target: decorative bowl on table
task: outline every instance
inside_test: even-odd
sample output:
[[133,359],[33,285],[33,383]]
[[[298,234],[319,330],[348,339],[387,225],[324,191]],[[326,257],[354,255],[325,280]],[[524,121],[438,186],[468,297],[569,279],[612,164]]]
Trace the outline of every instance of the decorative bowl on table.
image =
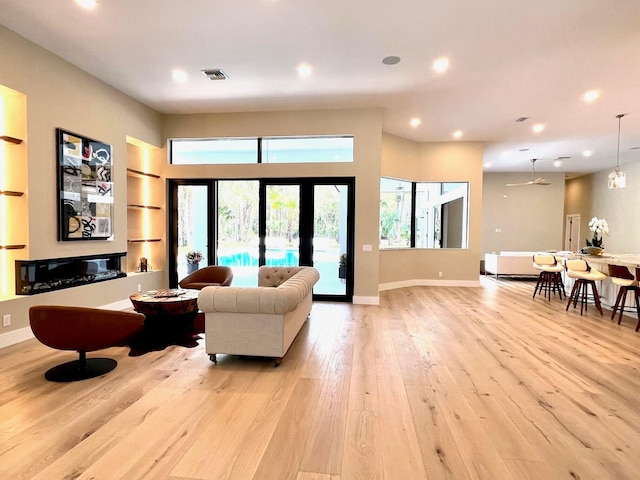
[[584,254],[595,256],[601,255],[603,253],[604,249],[600,247],[588,246],[581,248],[581,252]]

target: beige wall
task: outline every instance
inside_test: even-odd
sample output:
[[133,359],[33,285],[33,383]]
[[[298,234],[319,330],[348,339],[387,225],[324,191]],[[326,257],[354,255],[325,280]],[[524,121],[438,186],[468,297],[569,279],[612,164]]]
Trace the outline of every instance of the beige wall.
[[640,162],[620,166],[627,176],[627,188],[618,190],[608,190],[607,181],[610,170],[606,170],[567,181],[566,214],[581,214],[580,244],[584,247],[586,238],[590,239],[593,235],[588,226],[589,220],[595,216],[606,219],[610,230],[610,235],[604,237],[603,242],[606,252],[619,254],[630,253],[636,254],[640,253],[640,180]]
[[464,282],[478,282],[481,238],[482,204],[483,144],[478,142],[415,143],[386,133],[383,137],[382,176],[401,178],[414,181],[470,182],[469,221],[469,249],[431,249],[385,250],[380,252],[380,271],[379,282],[383,288],[408,282],[420,283],[426,280]]
[[[26,98],[27,120],[27,133],[22,146],[27,150],[28,163],[23,166],[28,172],[28,181],[25,191],[28,209],[26,242],[29,250],[20,251],[31,259],[122,252],[127,250],[126,167],[126,136],[130,135],[155,145],[160,145],[162,136],[162,117],[152,110],[0,25],[0,84],[24,94]],[[55,129],[58,127],[110,143],[113,148],[115,192],[115,241],[57,242],[56,177]],[[143,288],[156,288],[157,274],[142,278],[113,280],[105,284],[76,288],[29,297],[10,298],[0,296],[0,314],[12,314],[12,327],[0,329],[2,334],[28,326],[27,308],[34,302],[67,303],[95,306],[122,300],[141,283]],[[21,228],[19,224],[11,228]]]
[[[244,136],[329,135],[354,134],[354,162],[327,165],[311,164],[276,164],[209,166],[193,165],[189,166],[167,165],[163,174],[168,178],[257,178],[342,176],[356,178],[355,231],[355,256],[354,301],[359,302],[377,301],[378,291],[378,240],[379,190],[382,126],[382,112],[376,109],[298,111],[187,115],[172,115],[165,117],[164,138],[233,137]],[[362,245],[372,245],[372,251],[364,252]]]
[[[130,135],[158,146],[161,140],[161,116],[155,112],[7,29],[0,25],[0,84],[25,94],[27,98],[27,140],[29,181],[28,194],[29,212],[37,211],[38,215],[29,215],[29,254],[32,259],[126,251],[126,136]],[[57,242],[55,129],[58,127],[111,144],[113,153],[116,209],[114,230],[116,235],[113,242]]]
[[552,184],[547,186],[529,186],[507,187],[506,183],[518,183],[530,180],[530,176],[525,173],[485,173],[484,178],[484,190],[482,210],[482,253],[505,251],[532,251],[553,249],[558,250],[563,249],[564,209],[565,181],[563,173],[544,173],[544,177]]

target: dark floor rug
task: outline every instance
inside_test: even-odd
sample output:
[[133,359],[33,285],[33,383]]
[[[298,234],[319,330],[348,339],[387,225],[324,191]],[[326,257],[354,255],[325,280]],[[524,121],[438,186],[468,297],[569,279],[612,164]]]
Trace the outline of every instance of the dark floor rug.
[[152,328],[146,327],[138,334],[129,341],[128,345],[130,349],[129,356],[140,356],[150,352],[163,350],[170,346],[179,346],[187,348],[193,348],[198,346],[198,341],[204,338],[200,335],[204,333],[204,315],[198,314],[192,326],[188,328],[170,330],[158,328]]

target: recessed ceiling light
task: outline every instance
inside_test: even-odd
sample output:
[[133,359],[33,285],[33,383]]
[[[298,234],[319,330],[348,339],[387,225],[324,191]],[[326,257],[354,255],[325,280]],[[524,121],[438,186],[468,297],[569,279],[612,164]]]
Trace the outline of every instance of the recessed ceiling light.
[[410,125],[415,128],[421,125],[422,121],[420,118],[416,117],[415,117],[410,120]]
[[458,139],[462,138],[463,134],[464,133],[460,130],[458,130],[454,132],[453,135],[454,138]]
[[187,81],[188,77],[187,73],[185,71],[178,69],[174,69],[172,72],[172,76],[175,82],[182,84],[183,84]]
[[441,57],[433,61],[432,67],[435,72],[439,73],[443,73],[448,69],[449,65],[449,59],[446,57]]
[[592,102],[598,99],[600,95],[600,92],[596,90],[592,90],[585,92],[583,96],[583,100],[586,102]]
[[553,165],[556,167],[560,167],[562,165],[562,161],[558,160],[554,161]]
[[311,76],[312,72],[312,68],[309,64],[305,63],[301,63],[297,68],[298,75],[303,78],[307,78]]
[[387,56],[382,59],[382,63],[386,65],[394,65],[398,64],[401,60],[401,58],[397,56]]
[[535,124],[532,128],[532,129],[535,133],[539,133],[543,131],[545,129],[545,125],[543,124]]
[[582,153],[582,154],[584,157],[588,157],[592,156],[593,152],[590,150],[584,150]]
[[96,8],[97,6],[97,1],[95,0],[75,0],[78,5],[82,8],[87,10],[91,10]]

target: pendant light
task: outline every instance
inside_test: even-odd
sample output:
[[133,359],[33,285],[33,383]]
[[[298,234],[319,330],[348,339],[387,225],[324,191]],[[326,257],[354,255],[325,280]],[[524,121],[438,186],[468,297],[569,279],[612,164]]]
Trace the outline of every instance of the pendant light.
[[619,162],[620,144],[620,128],[621,118],[625,116],[625,114],[619,114],[615,117],[618,118],[618,130],[617,153],[617,160],[615,169],[609,174],[608,179],[608,188],[613,189],[626,188],[626,177],[625,173],[620,170]]

